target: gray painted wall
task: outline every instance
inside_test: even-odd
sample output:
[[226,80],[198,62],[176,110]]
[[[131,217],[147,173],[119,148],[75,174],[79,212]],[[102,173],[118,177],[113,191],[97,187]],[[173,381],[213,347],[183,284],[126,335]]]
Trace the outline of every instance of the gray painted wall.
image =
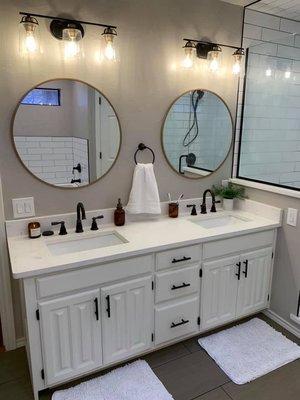
[[[177,194],[183,191],[186,197],[197,197],[207,188],[230,175],[231,155],[216,174],[198,181],[190,180],[179,176],[169,167],[163,155],[160,142],[161,128],[165,114],[173,100],[186,91],[197,88],[209,89],[221,95],[235,117],[238,78],[232,76],[229,64],[223,74],[214,76],[198,71],[185,71],[177,67],[182,57],[182,37],[208,38],[218,42],[240,46],[242,22],[242,8],[216,0],[116,0],[112,1],[76,0],[42,0],[38,2],[33,0],[2,0],[0,4],[1,24],[1,36],[5,38],[2,44],[0,63],[1,76],[0,85],[0,168],[2,176],[6,219],[12,218],[11,198],[34,196],[37,215],[74,211],[77,201],[84,201],[87,210],[114,206],[119,196],[126,202],[130,189],[134,165],[133,154],[139,142],[143,141],[154,149],[156,156],[155,169],[162,200],[166,198],[166,192]],[[119,117],[123,134],[121,152],[116,164],[109,174],[95,184],[87,188],[68,190],[50,187],[31,176],[20,163],[12,148],[10,127],[12,115],[19,100],[29,89],[43,81],[63,77],[80,79],[99,89],[112,103]],[[110,65],[100,65],[95,59],[95,53],[99,46],[100,30],[88,26],[84,41],[85,59],[72,63],[63,62],[60,43],[49,35],[48,23],[40,18],[41,34],[44,53],[35,60],[20,59],[18,47],[19,9],[51,15],[69,14],[75,18],[118,25],[120,62]],[[14,280],[13,285],[17,337],[23,336],[19,305],[18,286]],[[231,62],[231,50],[225,50],[223,60]],[[145,153],[143,160],[148,160]]]
[[[0,61],[1,74],[0,91],[2,98],[0,109],[0,166],[3,178],[4,198],[6,218],[12,218],[11,198],[34,196],[38,215],[69,211],[73,210],[77,201],[84,200],[87,209],[113,206],[120,195],[126,201],[129,193],[134,165],[133,154],[139,141],[143,141],[154,149],[156,156],[156,173],[163,200],[167,191],[175,193],[184,192],[187,197],[198,196],[204,188],[230,175],[231,157],[216,174],[197,183],[181,177],[172,171],[163,156],[160,142],[161,128],[166,111],[173,100],[182,93],[192,88],[208,88],[223,97],[234,116],[236,103],[237,80],[229,71],[218,77],[195,71],[174,70],[174,63],[179,63],[182,57],[182,37],[206,38],[239,46],[242,21],[242,9],[217,0],[154,0],[150,2],[138,0],[93,1],[67,0],[62,4],[60,0],[46,1],[21,1],[2,0],[0,7],[2,18],[1,31],[5,38]],[[116,164],[110,173],[91,187],[73,190],[55,189],[34,179],[21,165],[11,146],[10,123],[14,109],[18,101],[27,90],[43,81],[60,77],[77,78],[92,84],[105,94],[114,106],[120,119],[123,136],[121,152]],[[62,60],[60,43],[48,33],[48,23],[40,18],[41,34],[44,53],[34,60],[21,59],[18,50],[18,33],[19,17],[18,12],[20,8],[34,12],[56,15],[63,11],[81,19],[118,25],[120,62],[111,66],[101,65],[95,60],[95,53],[99,47],[100,30],[89,26],[84,40],[85,59],[68,63]],[[224,60],[231,60],[231,50],[225,51]]]

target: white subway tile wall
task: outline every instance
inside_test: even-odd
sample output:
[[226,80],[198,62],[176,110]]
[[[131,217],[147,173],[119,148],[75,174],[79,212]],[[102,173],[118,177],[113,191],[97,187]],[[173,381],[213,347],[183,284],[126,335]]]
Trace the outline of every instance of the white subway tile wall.
[[[169,161],[176,170],[178,170],[179,164],[179,159],[181,155],[186,155],[191,152],[195,154],[197,158],[195,165],[196,167],[213,171],[222,163],[229,149],[232,137],[232,125],[230,116],[228,111],[222,100],[210,92],[206,92],[200,101],[197,111],[199,130],[199,134],[195,141],[187,147],[183,146],[183,140],[189,129],[192,118],[190,93],[180,97],[172,107],[169,112],[164,127],[164,131],[163,142],[166,155]],[[193,138],[195,134],[195,130],[193,130],[190,137]],[[186,165],[184,161],[182,166]]]
[[[299,163],[300,159],[300,22],[292,21],[247,9],[245,18],[243,46],[250,48],[249,53],[243,122],[243,138],[241,148],[241,158],[239,176],[291,187],[300,187]],[[238,111],[236,129],[236,141],[234,153],[234,160],[233,177],[237,174],[238,153],[240,138],[240,130],[243,95],[243,79],[241,79],[238,103]]]
[[[19,136],[15,136],[14,139],[17,151],[26,167],[35,175],[42,180],[54,185],[63,185],[70,184],[72,179],[80,178],[83,184],[89,183],[88,143],[86,139],[71,137],[55,137]],[[80,174],[76,171],[73,172],[73,167],[76,167],[79,162],[83,170]]]

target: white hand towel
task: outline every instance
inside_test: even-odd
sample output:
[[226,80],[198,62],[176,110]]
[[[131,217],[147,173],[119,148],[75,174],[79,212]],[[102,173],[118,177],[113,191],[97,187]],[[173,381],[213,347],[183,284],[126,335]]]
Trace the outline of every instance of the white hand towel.
[[130,194],[129,201],[126,208],[126,212],[133,214],[161,214],[161,209],[158,188],[156,180],[152,163],[146,164],[140,164],[138,163],[135,168],[133,178],[132,188]]

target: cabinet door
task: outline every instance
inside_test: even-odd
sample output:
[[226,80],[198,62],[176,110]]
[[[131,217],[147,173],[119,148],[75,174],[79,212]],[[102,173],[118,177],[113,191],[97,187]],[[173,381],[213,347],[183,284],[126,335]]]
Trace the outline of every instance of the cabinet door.
[[271,265],[272,261],[272,248],[267,248],[243,254],[241,257],[242,264],[241,271],[241,279],[239,284],[237,306],[237,317],[239,317],[262,309],[267,307],[270,278]]
[[50,385],[87,372],[96,368],[102,365],[101,337],[100,314],[99,316],[100,304],[99,290],[93,290],[86,292],[64,297],[59,299],[47,301],[39,303],[41,332],[46,385]]
[[236,312],[236,303],[238,287],[238,279],[236,275],[238,268],[236,264],[239,260],[239,256],[235,256],[214,261],[204,263],[202,267],[203,271],[201,290],[201,329],[207,329],[222,324],[235,318]]
[[120,360],[141,352],[151,347],[152,344],[151,337],[153,330],[153,318],[154,310],[152,286],[152,277],[146,277],[126,282],[117,284],[107,287],[101,288],[102,310],[103,338],[103,356],[105,364]]

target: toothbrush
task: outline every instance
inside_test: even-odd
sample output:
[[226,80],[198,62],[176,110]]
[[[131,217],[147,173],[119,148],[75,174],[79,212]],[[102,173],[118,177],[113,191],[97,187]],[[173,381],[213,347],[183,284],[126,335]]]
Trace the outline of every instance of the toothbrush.
[[168,193],[169,204],[170,203],[172,202],[170,193]]
[[179,197],[177,201],[177,205],[182,198],[183,198],[184,194],[182,193]]

